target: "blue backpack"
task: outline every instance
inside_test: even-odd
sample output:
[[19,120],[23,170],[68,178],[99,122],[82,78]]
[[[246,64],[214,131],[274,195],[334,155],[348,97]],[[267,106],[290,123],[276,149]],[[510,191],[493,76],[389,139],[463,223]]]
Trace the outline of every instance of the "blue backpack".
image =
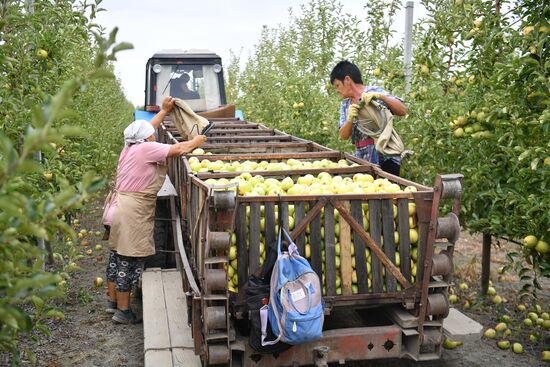
[[[281,228],[277,245],[278,257],[271,276],[269,305],[263,306],[260,310],[262,333],[262,346],[270,345],[281,341],[288,344],[295,345],[312,341],[321,338],[324,319],[324,303],[319,278],[313,270],[307,260],[299,255],[297,247],[292,241],[285,230]],[[288,252],[281,252],[282,232],[289,241]],[[277,338],[272,341],[265,340],[267,333],[267,322],[269,322],[273,333]]]

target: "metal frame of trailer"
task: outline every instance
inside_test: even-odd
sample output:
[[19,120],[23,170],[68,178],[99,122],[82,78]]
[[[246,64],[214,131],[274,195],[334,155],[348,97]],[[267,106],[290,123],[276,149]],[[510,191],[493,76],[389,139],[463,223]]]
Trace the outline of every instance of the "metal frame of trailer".
[[[443,338],[443,320],[449,311],[448,292],[452,271],[453,248],[460,231],[458,218],[462,188],[462,175],[438,175],[432,188],[383,172],[379,167],[354,157],[258,124],[232,119],[219,119],[212,133],[219,137],[206,148],[215,154],[196,157],[203,159],[230,161],[234,160],[279,161],[291,158],[344,160],[357,166],[322,169],[307,169],[292,171],[255,171],[250,173],[275,178],[294,177],[326,171],[332,175],[351,176],[356,173],[365,173],[405,186],[415,186],[416,192],[331,195],[236,196],[230,185],[214,187],[204,182],[210,178],[233,178],[239,172],[192,172],[187,157],[169,159],[169,175],[178,193],[179,201],[175,216],[181,223],[178,234],[179,262],[196,354],[200,356],[204,365],[289,366],[385,358],[437,359],[441,357]],[[325,327],[322,338],[314,342],[293,347],[277,356],[259,354],[250,348],[240,325],[249,318],[242,301],[244,294],[229,292],[226,268],[232,232],[236,233],[237,241],[239,293],[250,274],[260,267],[260,237],[264,237],[265,244],[275,240],[276,216],[282,218],[281,225],[289,229],[289,205],[293,205],[295,225],[289,233],[303,254],[307,235],[312,243],[310,263],[321,278],[325,268]],[[416,247],[410,240],[409,205],[415,202],[419,238]],[[174,143],[179,141],[176,130],[166,121],[159,130],[161,142]],[[412,275],[410,258],[413,246],[417,248],[416,277]],[[445,198],[450,200],[450,212],[440,217],[440,204]],[[358,292],[352,292],[352,261],[356,267]],[[340,269],[335,262],[335,241],[340,243]],[[264,230],[260,235],[260,213],[263,209],[265,221]],[[336,293],[336,273],[341,277],[341,294]],[[339,234],[334,234],[336,218],[339,218]],[[369,233],[363,226],[364,217],[368,217]],[[399,232],[399,244],[394,241],[394,231]],[[402,262],[396,266],[397,249]],[[269,136],[278,138],[270,141],[264,140]],[[370,264],[371,278],[366,274]],[[368,263],[365,248],[370,252]],[[326,253],[323,259],[321,245]]]

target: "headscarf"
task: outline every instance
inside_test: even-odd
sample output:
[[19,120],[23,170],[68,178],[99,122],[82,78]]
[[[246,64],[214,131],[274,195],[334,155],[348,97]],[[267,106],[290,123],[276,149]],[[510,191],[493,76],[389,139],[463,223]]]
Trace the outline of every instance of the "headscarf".
[[138,144],[143,142],[149,137],[155,133],[155,130],[151,123],[145,120],[134,120],[124,131],[124,135],[125,145],[128,146],[132,144]]

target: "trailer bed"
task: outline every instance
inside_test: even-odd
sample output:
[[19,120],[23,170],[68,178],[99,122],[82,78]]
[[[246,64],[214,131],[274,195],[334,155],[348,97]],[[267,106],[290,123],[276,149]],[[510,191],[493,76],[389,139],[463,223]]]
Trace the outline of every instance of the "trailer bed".
[[187,323],[185,311],[187,307],[182,285],[181,274],[177,269],[171,269],[149,268],[143,274],[142,283],[143,297],[144,356],[145,367],[172,366],[184,367],[201,366],[200,358],[194,354],[194,344],[191,334],[191,330]]

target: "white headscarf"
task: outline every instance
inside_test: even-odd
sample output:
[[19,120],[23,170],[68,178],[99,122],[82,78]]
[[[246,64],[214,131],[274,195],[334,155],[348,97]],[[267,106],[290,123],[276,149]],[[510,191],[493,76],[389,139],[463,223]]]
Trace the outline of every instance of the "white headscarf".
[[145,120],[134,120],[124,131],[124,135],[125,145],[135,144],[144,142],[146,139],[155,133],[155,130],[151,123]]

